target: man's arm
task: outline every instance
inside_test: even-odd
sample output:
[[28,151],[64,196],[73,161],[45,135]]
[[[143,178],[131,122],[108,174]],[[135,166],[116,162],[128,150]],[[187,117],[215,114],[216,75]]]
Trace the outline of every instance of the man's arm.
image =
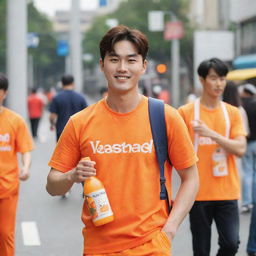
[[233,139],[227,138],[210,129],[203,121],[199,120],[197,120],[194,124],[193,126],[194,132],[198,133],[200,136],[209,137],[222,147],[226,151],[239,157],[242,157],[246,150],[246,141],[245,136],[238,136]]
[[49,119],[50,123],[50,130],[54,130],[55,128],[56,123],[57,119],[57,117],[58,117],[56,113],[50,113]]
[[21,154],[22,163],[22,167],[21,167],[19,176],[20,180],[24,181],[28,179],[29,177],[29,170],[31,163],[31,154],[30,152],[26,152]]
[[196,164],[188,168],[181,170],[177,170],[178,175],[180,176],[181,182],[180,186],[178,191],[170,214],[162,230],[172,239],[173,239],[177,231],[179,226],[191,208],[193,204],[199,188],[199,181],[198,172]]
[[96,174],[96,170],[94,167],[95,163],[94,161],[86,160],[81,160],[78,164],[76,168],[64,173],[53,168],[52,167],[50,171],[47,178],[47,182],[46,189],[49,194],[53,196],[60,195],[62,195],[69,191],[71,187],[72,187],[74,183],[80,183],[85,181],[87,177],[95,176]]

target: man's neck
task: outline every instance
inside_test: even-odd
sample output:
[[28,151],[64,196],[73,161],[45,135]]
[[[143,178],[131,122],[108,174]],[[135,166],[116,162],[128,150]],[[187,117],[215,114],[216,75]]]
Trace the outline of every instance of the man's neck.
[[135,109],[138,105],[142,97],[142,95],[138,93],[134,94],[116,95],[110,92],[109,92],[107,97],[106,100],[107,103],[110,108],[114,111],[118,113],[126,113],[130,112]]
[[3,107],[4,106],[0,105],[0,115],[3,111]]
[[219,107],[221,101],[220,98],[213,98],[206,95],[202,95],[200,100],[201,104],[210,109],[214,109],[218,107]]
[[62,87],[64,91],[65,90],[73,90],[74,88],[74,86],[72,85],[67,85]]

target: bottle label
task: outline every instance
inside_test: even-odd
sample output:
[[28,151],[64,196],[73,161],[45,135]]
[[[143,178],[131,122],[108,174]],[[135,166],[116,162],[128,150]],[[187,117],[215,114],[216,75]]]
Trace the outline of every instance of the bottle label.
[[221,148],[217,148],[213,154],[212,156],[213,168],[213,176],[217,177],[224,176],[228,175],[228,170],[227,161],[226,152]]
[[93,221],[101,220],[102,219],[113,215],[107,195],[105,189],[101,189],[88,194],[86,194],[85,197],[89,211],[89,212],[93,219]]

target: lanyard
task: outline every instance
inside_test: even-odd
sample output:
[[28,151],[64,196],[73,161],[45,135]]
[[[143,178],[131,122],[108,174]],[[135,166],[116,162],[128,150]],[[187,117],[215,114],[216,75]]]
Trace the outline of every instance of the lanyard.
[[[225,137],[228,138],[229,138],[230,128],[230,121],[226,106],[223,101],[220,101],[221,105],[222,111],[224,115],[226,129],[225,133]],[[194,103],[194,120],[199,120],[200,118],[200,98],[197,98]],[[194,133],[194,149],[197,154],[199,143],[199,137],[198,133]]]

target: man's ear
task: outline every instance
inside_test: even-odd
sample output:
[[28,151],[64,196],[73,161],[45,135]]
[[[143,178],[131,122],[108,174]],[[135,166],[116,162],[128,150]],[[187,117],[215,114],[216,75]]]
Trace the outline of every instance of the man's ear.
[[100,57],[99,64],[102,71],[103,71],[104,64],[104,60],[101,58]]
[[7,95],[8,90],[7,89],[4,93],[3,99],[5,99]]
[[199,80],[202,85],[204,84],[205,80],[203,77],[199,76]]
[[143,69],[143,74],[144,74],[147,68],[148,61],[146,60],[144,60],[143,63],[143,67],[144,71]]

